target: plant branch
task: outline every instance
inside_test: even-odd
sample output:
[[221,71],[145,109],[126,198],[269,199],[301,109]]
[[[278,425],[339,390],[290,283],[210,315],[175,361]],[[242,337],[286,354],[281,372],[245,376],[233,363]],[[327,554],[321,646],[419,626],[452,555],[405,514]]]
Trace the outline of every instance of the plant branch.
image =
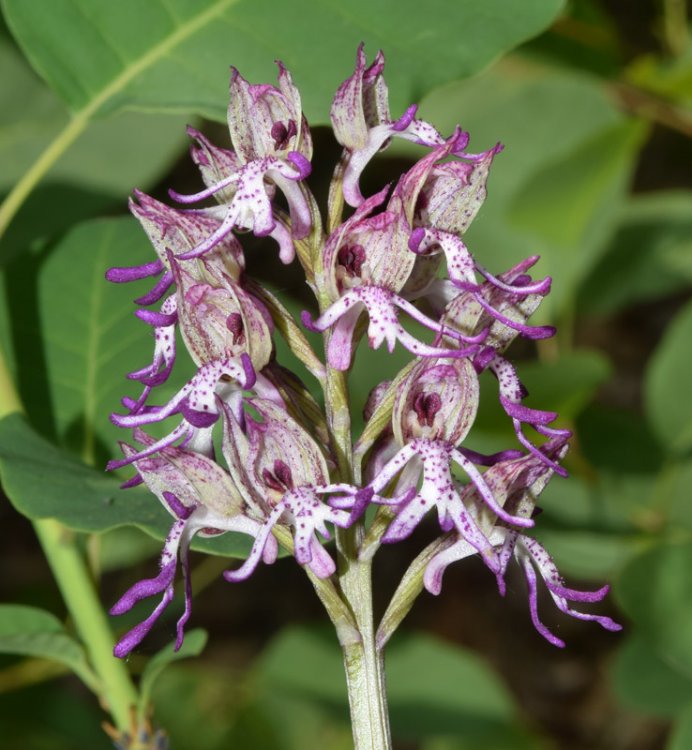
[[34,527],[66,605],[89,655],[91,665],[101,680],[102,688],[100,696],[105,708],[109,711],[118,729],[124,732],[131,727],[131,707],[137,703],[137,694],[124,663],[113,656],[113,637],[106,617],[83,558],[76,547],[72,533],[53,519],[34,520]]

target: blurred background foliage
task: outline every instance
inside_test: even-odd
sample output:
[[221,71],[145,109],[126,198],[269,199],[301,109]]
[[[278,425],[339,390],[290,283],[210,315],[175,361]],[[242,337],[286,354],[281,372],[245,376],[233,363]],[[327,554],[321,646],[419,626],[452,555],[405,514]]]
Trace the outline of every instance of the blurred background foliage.
[[[554,277],[553,291],[539,314],[559,327],[558,338],[512,349],[532,405],[557,410],[576,434],[567,463],[571,478],[554,480],[544,497],[539,534],[574,585],[612,581],[611,613],[627,626],[620,636],[546,612],[543,616],[569,645],[560,653],[532,631],[522,581],[514,580],[504,601],[480,563],[471,560],[450,569],[440,598],[423,595],[388,652],[392,728],[400,750],[573,750],[686,750],[692,746],[692,50],[685,0],[480,0],[451,3],[355,2],[345,14],[325,2],[133,2],[4,0],[0,47],[0,190],[8,197],[2,210],[0,339],[26,409],[29,423],[11,416],[0,425],[0,471],[9,502],[1,505],[3,570],[0,627],[0,715],[3,747],[43,750],[107,749],[89,664],[26,518],[54,517],[74,531],[107,606],[130,583],[152,573],[166,517],[144,493],[121,497],[115,480],[96,472],[114,451],[118,434],[106,417],[123,393],[123,374],[146,361],[151,343],[131,311],[132,292],[104,283],[104,268],[141,262],[150,251],[136,221],[126,217],[126,197],[134,185],[165,201],[167,187],[197,189],[197,178],[185,154],[184,122],[192,122],[222,144],[228,63],[253,81],[273,80],[272,59],[283,58],[301,88],[318,147],[311,182],[317,192],[326,185],[339,150],[324,125],[332,91],[351,70],[356,44],[364,39],[369,55],[384,47],[394,114],[411,101],[445,133],[459,121],[477,151],[502,141],[506,148],[493,164],[487,200],[466,241],[483,265],[498,272],[531,253],[542,255],[538,270]],[[345,749],[351,744],[340,651],[298,566],[281,563],[232,588],[217,578],[228,559],[197,556],[193,576],[196,600],[192,624],[205,630],[189,635],[184,655],[200,657],[174,664],[169,642],[176,608],[129,664],[176,748]],[[276,290],[297,311],[309,299],[296,271],[274,265],[273,253],[260,250],[250,257],[250,271]],[[513,437],[493,398],[493,383],[487,386],[471,448],[506,447]],[[351,377],[359,409],[372,385],[400,369],[406,358],[361,352]],[[381,553],[377,560],[383,605],[404,568],[425,542],[425,528],[411,540]],[[365,188],[373,191],[416,158],[413,149],[394,144],[367,173]],[[233,538],[212,548],[219,555],[243,554]],[[279,358],[290,363],[285,346],[277,342]]]

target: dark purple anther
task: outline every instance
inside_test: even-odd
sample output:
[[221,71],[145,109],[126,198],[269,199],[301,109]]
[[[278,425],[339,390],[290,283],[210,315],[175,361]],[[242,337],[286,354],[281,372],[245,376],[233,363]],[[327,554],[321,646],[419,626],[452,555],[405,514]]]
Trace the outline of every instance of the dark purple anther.
[[420,426],[432,426],[434,419],[442,404],[441,399],[438,393],[427,393],[421,392],[416,395],[413,403],[413,407],[417,415]]
[[362,267],[365,260],[365,252],[362,245],[356,244],[349,246],[343,246],[338,252],[338,263],[347,270],[350,276],[355,277],[359,277],[361,272]]
[[282,150],[287,148],[289,140],[297,134],[297,129],[295,121],[290,118],[286,124],[280,121],[274,123],[271,129],[271,136],[274,141],[274,148],[277,150]]
[[245,337],[243,320],[241,314],[237,312],[229,314],[226,321],[226,326],[232,335],[234,344],[241,345],[245,342]]
[[278,459],[274,461],[273,471],[266,468],[262,470],[262,478],[266,485],[272,489],[279,492],[285,492],[293,488],[293,484],[292,473],[288,465]]

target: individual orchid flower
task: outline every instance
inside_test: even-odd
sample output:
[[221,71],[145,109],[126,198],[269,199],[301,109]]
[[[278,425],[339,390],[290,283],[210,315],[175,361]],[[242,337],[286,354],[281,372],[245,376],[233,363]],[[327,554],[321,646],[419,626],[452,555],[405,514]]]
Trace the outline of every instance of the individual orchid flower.
[[[130,588],[111,609],[111,615],[120,615],[130,610],[140,600],[162,594],[162,598],[151,614],[120,639],[114,650],[116,656],[123,657],[133,650],[145,637],[172,600],[178,560],[182,569],[185,605],[184,611],[177,623],[175,649],[179,649],[183,643],[184,627],[190,617],[192,600],[189,563],[189,547],[194,535],[213,536],[230,531],[256,536],[261,530],[260,523],[248,515],[246,506],[227,472],[210,459],[198,453],[170,446],[158,450],[157,455],[141,457],[146,452],[121,442],[121,447],[127,459],[134,463],[138,476],[157,497],[175,520],[165,542],[160,562],[160,573],[154,578],[141,580]],[[272,538],[263,546],[265,563],[271,563],[276,559],[278,547]],[[149,449],[156,441],[137,428],[134,432],[135,439]]]
[[[554,563],[541,544],[516,529],[508,528],[500,522],[487,535],[494,547],[499,561],[499,569],[495,570],[501,594],[505,593],[504,579],[510,559],[515,558],[523,571],[528,585],[531,619],[538,632],[555,646],[564,647],[564,642],[553,634],[538,618],[536,571],[542,577],[555,604],[564,613],[579,619],[595,621],[607,630],[618,631],[622,627],[609,617],[583,613],[570,607],[569,602],[589,603],[601,601],[608,593],[608,585],[594,592],[583,592],[566,587]],[[530,454],[520,459],[502,462],[487,471],[485,477],[496,498],[508,510],[518,516],[530,518],[536,510],[536,500],[553,474],[553,468],[564,456],[568,448],[564,437],[552,438],[545,450],[551,461],[550,465]],[[444,572],[448,565],[477,553],[467,540],[460,536],[454,543],[433,557],[425,570],[424,585],[433,594],[440,594]],[[464,490],[464,500],[468,508],[480,508],[482,501],[475,487],[470,486]]]
[[388,350],[392,351],[397,340],[408,350],[418,356],[434,357],[443,356],[453,358],[466,356],[476,349],[461,350],[429,345],[418,340],[399,323],[397,310],[402,310],[417,322],[438,334],[443,332],[460,341],[474,346],[484,339],[485,333],[469,337],[451,330],[446,330],[397,293],[403,287],[414,264],[414,258],[406,249],[410,229],[406,215],[406,205],[400,193],[395,192],[385,211],[371,216],[367,215],[385,200],[387,188],[364,202],[348,220],[327,239],[323,260],[325,277],[329,282],[333,294],[339,295],[335,302],[314,321],[306,311],[301,319],[308,330],[320,332],[332,329],[327,351],[328,363],[337,370],[349,369],[353,352],[355,328],[361,313],[365,310],[369,315],[368,336],[371,348],[376,349],[386,341]]
[[[381,469],[369,485],[375,496],[372,501],[397,505],[397,514],[382,537],[382,542],[396,542],[409,536],[430,509],[437,507],[440,526],[445,532],[454,529],[476,550],[482,555],[490,568],[499,572],[499,563],[490,543],[464,504],[452,476],[451,467],[453,463],[463,469],[489,509],[498,517],[510,524],[533,526],[533,520],[510,515],[497,503],[482,475],[467,456],[457,448],[467,434],[474,422],[478,405],[479,389],[476,373],[468,358],[445,363],[434,360],[423,360],[413,368],[397,392],[392,417],[393,434],[402,447]],[[379,494],[409,465],[410,489],[392,500],[383,499]],[[348,507],[348,498],[335,498],[330,502],[337,507]],[[418,479],[422,474],[422,485],[416,490]]]
[[[300,96],[284,66],[279,62],[279,88],[268,85],[251,85],[233,68],[231,79],[228,122],[234,152],[213,146],[195,130],[188,131],[197,142],[192,151],[194,161],[199,165],[206,189],[191,195],[182,195],[174,191],[168,191],[173,199],[184,204],[192,204],[214,195],[223,204],[217,209],[200,210],[221,220],[216,230],[180,258],[187,259],[203,255],[219,244],[235,229],[250,230],[258,237],[271,236],[279,243],[281,262],[290,263],[294,256],[293,239],[302,239],[309,233],[312,223],[309,205],[300,184],[311,172],[312,143],[309,129],[301,109]],[[287,200],[290,216],[290,228],[276,216],[272,204],[275,188],[281,190]]]
[[281,62],[277,60],[279,88],[266,84],[252,85],[233,67],[230,85],[230,101],[228,109],[228,126],[234,150],[242,164],[268,156],[284,157],[293,152],[300,153],[308,162],[312,157],[312,141],[310,131],[302,109],[300,93],[293,83],[290,73]]
[[[184,195],[172,190],[168,191],[173,199],[183,204],[192,204],[210,197],[223,190],[232,190],[233,196],[228,205],[214,209],[202,209],[206,214],[221,219],[218,228],[193,249],[182,255],[180,259],[189,259],[201,256],[218,246],[235,228],[252,231],[257,237],[271,236],[279,244],[282,263],[290,263],[294,257],[292,238],[302,239],[309,233],[311,222],[309,206],[297,183],[310,175],[311,164],[299,152],[290,152],[285,160],[269,156],[249,162],[218,182],[195,194]],[[276,218],[264,180],[270,180],[282,190],[288,202],[291,216],[291,231]]]
[[247,405],[258,414],[262,422],[246,412],[243,427],[229,409],[225,407],[223,451],[232,477],[255,516],[262,516],[264,521],[251,552],[244,564],[236,570],[225,572],[224,577],[229,581],[245,580],[252,573],[262,557],[273,528],[278,524],[291,527],[294,541],[294,554],[299,564],[308,566],[316,576],[322,578],[331,576],[335,569],[334,561],[317,539],[317,532],[325,539],[331,538],[326,523],[344,527],[350,525],[351,519],[348,512],[331,507],[320,499],[320,493],[332,491],[325,457],[311,436],[285,410],[267,399],[247,399]]
[[359,206],[364,200],[359,187],[360,176],[365,167],[375,154],[385,146],[392,137],[400,137],[421,145],[433,147],[444,143],[444,139],[431,124],[415,118],[417,106],[412,104],[398,120],[391,120],[387,88],[383,75],[385,61],[383,53],[379,50],[372,65],[367,66],[363,43],[358,48],[355,72],[341,84],[337,91],[330,110],[330,116],[335,136],[346,151],[347,157],[343,180],[343,192],[345,201],[353,207]]
[[[127,455],[124,459],[108,462],[108,470],[116,469],[152,454],[183,439],[183,445],[209,456],[213,454],[211,429],[219,417],[217,393],[222,392],[227,400],[244,389],[252,388],[256,381],[256,376],[248,354],[243,354],[239,359],[229,358],[212,361],[201,366],[196,375],[183,386],[164,406],[147,408],[127,415],[111,414],[111,421],[118,427],[137,427],[162,421],[175,414],[181,414],[181,423],[167,435],[138,453]],[[125,405],[133,406],[126,400]]]

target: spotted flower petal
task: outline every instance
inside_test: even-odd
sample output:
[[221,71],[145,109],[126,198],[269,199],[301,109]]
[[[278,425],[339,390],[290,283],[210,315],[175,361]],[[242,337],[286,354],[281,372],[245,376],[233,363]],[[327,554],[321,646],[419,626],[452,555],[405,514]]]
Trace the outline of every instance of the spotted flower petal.
[[[123,614],[143,599],[162,593],[162,598],[149,617],[129,631],[117,644],[114,651],[115,655],[121,657],[133,650],[149,632],[173,598],[175,576],[179,557],[183,574],[185,609],[177,624],[176,651],[182,645],[185,625],[191,613],[191,593],[188,554],[191,541],[196,534],[211,535],[233,531],[257,536],[261,529],[259,522],[246,515],[244,504],[229,475],[212,460],[195,452],[173,447],[163,448],[157,455],[138,458],[142,452],[122,442],[123,453],[131,459],[144,482],[176,519],[166,540],[160,562],[160,573],[155,578],[142,580],[132,586],[110,610],[113,615]],[[277,545],[272,539],[263,549],[266,563],[276,559]],[[140,430],[135,430],[135,438],[149,448],[155,440]]]
[[[332,329],[327,355],[330,365],[336,369],[347,370],[352,362],[353,336],[359,313],[365,310],[369,315],[368,336],[370,347],[376,349],[386,342],[388,351],[392,352],[397,341],[415,356],[457,358],[467,356],[476,351],[476,346],[486,336],[485,331],[477,336],[467,337],[453,330],[449,330],[425,315],[412,304],[385,288],[376,286],[360,286],[352,289],[343,295],[320,316],[314,322],[308,312],[304,311],[301,317],[303,323],[309,330],[320,332]],[[420,324],[438,333],[442,333],[471,345],[468,349],[454,349],[426,344],[418,340],[399,323],[397,309],[401,309]]]
[[291,528],[294,540],[294,553],[299,563],[309,566],[318,577],[327,577],[334,572],[334,563],[318,542],[315,533],[329,539],[326,522],[345,527],[351,523],[351,513],[331,507],[320,498],[320,493],[330,490],[328,467],[324,456],[312,437],[280,406],[264,399],[248,399],[247,406],[259,415],[259,420],[246,412],[243,427],[227,408],[224,417],[224,453],[232,476],[247,500],[264,519],[262,529],[246,562],[237,571],[228,571],[224,576],[230,581],[243,579],[250,575],[258,563],[274,526],[280,524]]

